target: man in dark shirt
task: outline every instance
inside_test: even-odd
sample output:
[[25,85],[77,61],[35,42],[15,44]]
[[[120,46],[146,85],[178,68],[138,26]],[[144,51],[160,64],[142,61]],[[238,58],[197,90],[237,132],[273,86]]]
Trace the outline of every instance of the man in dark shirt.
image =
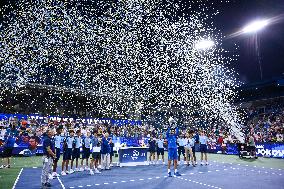
[[12,133],[10,133],[5,142],[4,145],[3,157],[7,159],[7,163],[6,167],[9,168],[10,168],[12,153],[14,146],[15,142],[15,138],[14,138]]
[[157,141],[153,139],[153,136],[151,136],[149,142],[148,140],[149,146],[149,150],[150,154],[149,159],[149,164],[155,164],[154,160],[155,161],[156,142]]
[[50,177],[48,176],[52,173],[52,169],[53,159],[57,158],[56,157],[56,153],[55,155],[54,150],[55,147],[53,142],[52,141],[53,131],[51,130],[47,130],[46,134],[48,135],[44,137],[43,146],[43,155],[42,159],[43,163],[43,168],[42,172],[41,177],[42,188],[46,188],[51,187],[50,181]]

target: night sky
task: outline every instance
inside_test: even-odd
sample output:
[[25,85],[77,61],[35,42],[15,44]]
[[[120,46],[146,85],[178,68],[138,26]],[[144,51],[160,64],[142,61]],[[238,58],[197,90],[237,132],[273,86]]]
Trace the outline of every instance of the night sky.
[[[263,73],[263,80],[268,80],[275,77],[284,77],[284,0],[235,0],[217,7],[220,11],[220,13],[216,18],[215,23],[225,35],[233,33],[241,29],[245,25],[253,20],[278,16],[282,14],[282,19],[277,23],[268,26],[257,34],[257,36],[260,41],[260,48],[261,62]],[[239,47],[238,55],[240,55],[239,60],[235,62],[235,65],[232,65],[240,75],[239,79],[245,83],[257,82],[261,81],[259,67],[255,45],[255,36],[251,34],[247,34],[224,41],[224,47],[232,48],[235,42]]]
[[[263,80],[268,80],[275,77],[284,77],[284,36],[283,38],[284,30],[284,0],[230,0],[230,3],[220,0],[206,0],[210,8],[218,9],[220,13],[216,16],[215,16],[213,21],[216,27],[226,36],[227,36],[239,30],[248,23],[256,19],[267,18],[278,16],[282,14],[282,19],[277,23],[268,26],[257,34],[257,36],[260,42],[260,48],[261,62],[263,73]],[[226,49],[240,55],[238,60],[231,65],[239,74],[239,79],[245,83],[252,83],[261,81],[258,61],[255,44],[256,38],[253,34],[246,34],[237,37],[224,40],[223,44],[225,49]],[[12,1],[10,0],[0,0],[0,7]],[[237,44],[239,50],[235,50],[235,44]]]

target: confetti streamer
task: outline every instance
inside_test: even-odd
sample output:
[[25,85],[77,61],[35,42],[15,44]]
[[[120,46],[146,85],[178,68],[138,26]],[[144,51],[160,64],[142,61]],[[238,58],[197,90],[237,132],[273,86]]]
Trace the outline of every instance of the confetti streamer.
[[[183,2],[166,0],[120,0],[113,2],[100,0],[87,4],[74,1],[36,0],[31,2],[22,0],[17,3],[18,8],[6,15],[0,33],[0,62],[1,66],[0,83],[2,90],[0,95],[3,100],[7,91],[18,91],[23,87],[27,86],[49,90],[49,100],[42,100],[47,108],[54,109],[56,105],[51,101],[63,101],[76,109],[75,96],[79,94],[87,99],[85,109],[90,112],[93,108],[102,115],[124,114],[129,115],[145,115],[150,121],[158,110],[173,112],[178,109],[184,119],[193,124],[198,120],[203,120],[208,125],[225,124],[240,139],[244,138],[240,131],[243,120],[236,107],[232,105],[234,99],[238,97],[235,89],[240,85],[235,78],[236,72],[227,66],[235,60],[229,53],[222,48],[222,33],[215,28],[211,18],[219,12],[208,13],[211,7],[207,7],[208,1]],[[203,40],[212,41],[212,47],[205,49],[201,49],[196,46]],[[54,88],[66,91],[65,96],[55,95]],[[198,10],[191,8],[198,6]],[[54,110],[50,113],[59,113]]]

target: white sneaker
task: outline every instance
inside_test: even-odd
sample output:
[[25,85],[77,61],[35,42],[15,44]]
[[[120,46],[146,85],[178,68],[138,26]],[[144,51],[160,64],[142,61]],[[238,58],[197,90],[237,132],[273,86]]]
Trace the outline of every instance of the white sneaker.
[[52,174],[48,174],[48,177],[51,181],[53,178]]
[[110,167],[113,167],[113,164],[110,164]]
[[3,169],[4,167],[4,165],[2,165],[1,164],[0,169]]
[[67,175],[63,170],[61,173],[62,177],[63,176]]
[[95,169],[95,173],[100,174],[101,172],[97,169]]
[[53,172],[52,176],[55,177],[61,176],[56,172]]
[[101,169],[101,165],[98,165],[98,169]]
[[90,175],[94,175],[94,171],[93,173],[92,169],[90,169]]
[[82,167],[78,170],[81,172],[85,171],[84,170],[84,168]]
[[70,168],[69,174],[71,174],[75,172],[71,169]]
[[202,161],[200,165],[204,166],[202,165],[204,165]]
[[161,163],[164,165],[165,165],[165,162]]
[[209,165],[208,161],[207,163],[206,161],[206,165]]
[[74,172],[78,172],[80,170],[77,168],[75,168]]
[[89,167],[85,167],[85,170],[88,171],[91,169]]

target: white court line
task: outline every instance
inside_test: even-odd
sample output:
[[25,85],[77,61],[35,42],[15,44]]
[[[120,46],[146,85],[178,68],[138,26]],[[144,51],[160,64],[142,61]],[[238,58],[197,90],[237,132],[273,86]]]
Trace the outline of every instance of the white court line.
[[65,189],[65,187],[59,177],[57,177],[58,180],[61,185],[62,189]]
[[205,186],[219,189],[223,189],[220,187],[215,186],[200,182],[188,179],[188,180],[182,177],[178,177],[178,178],[186,181],[193,182],[193,183]]
[[15,189],[17,183],[23,170],[23,169],[22,167],[16,179],[12,189]]

